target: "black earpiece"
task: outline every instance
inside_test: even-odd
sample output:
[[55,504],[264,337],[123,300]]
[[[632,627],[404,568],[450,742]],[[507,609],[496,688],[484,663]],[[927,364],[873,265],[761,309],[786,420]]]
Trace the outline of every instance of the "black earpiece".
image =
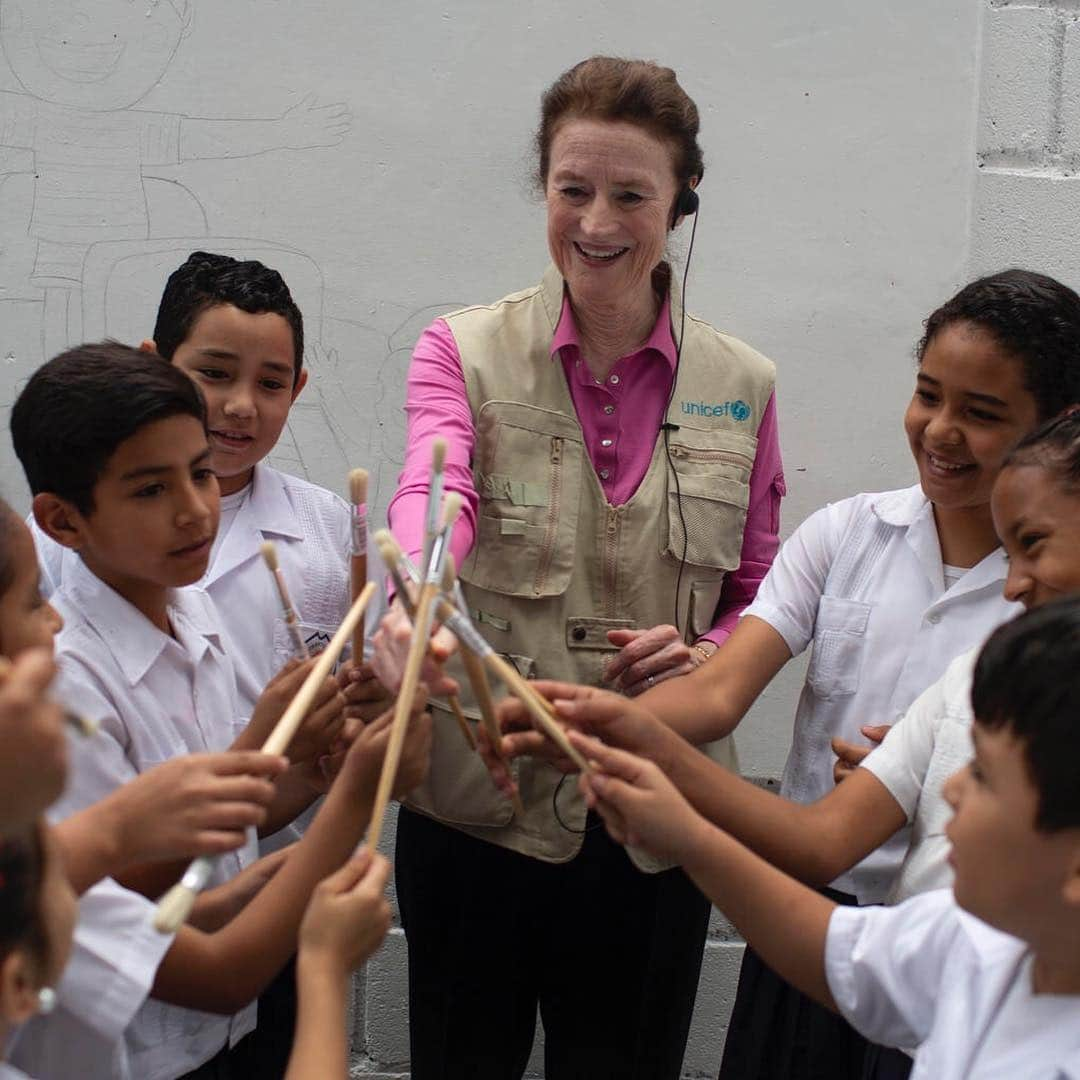
[[672,228],[681,216],[687,216],[695,214],[699,208],[700,200],[696,191],[687,184],[680,192],[675,202],[672,218]]

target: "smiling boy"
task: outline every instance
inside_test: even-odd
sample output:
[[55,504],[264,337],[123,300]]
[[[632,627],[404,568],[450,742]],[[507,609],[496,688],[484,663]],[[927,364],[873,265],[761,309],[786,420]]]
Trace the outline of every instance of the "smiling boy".
[[953,889],[922,894],[894,908],[839,906],[783,874],[695,813],[655,764],[574,733],[570,736],[604,771],[581,780],[588,802],[600,812],[614,837],[677,860],[771,966],[806,993],[844,1015],[864,1036],[887,1046],[917,1047],[912,1080],[1015,1077],[1049,1080],[1077,1075],[1080,1070],[1080,753],[1075,719],[1080,705],[1080,599],[1065,598],[1025,614],[997,629],[979,655],[972,686],[974,761],[948,779],[944,793],[954,812],[947,829],[955,878]]

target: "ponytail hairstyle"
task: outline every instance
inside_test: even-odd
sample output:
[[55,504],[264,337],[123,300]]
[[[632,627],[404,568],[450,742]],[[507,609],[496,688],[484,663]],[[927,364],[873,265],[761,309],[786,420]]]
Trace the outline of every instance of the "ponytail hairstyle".
[[0,963],[17,949],[25,950],[44,971],[49,955],[49,940],[42,916],[41,901],[44,860],[42,825],[36,823],[21,830],[0,834]]

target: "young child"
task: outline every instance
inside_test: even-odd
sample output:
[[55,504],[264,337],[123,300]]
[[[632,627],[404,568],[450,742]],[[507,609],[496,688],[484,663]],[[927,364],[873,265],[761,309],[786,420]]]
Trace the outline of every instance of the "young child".
[[[857,495],[813,514],[788,540],[734,633],[700,670],[642,694],[639,703],[695,744],[731,731],[766,685],[790,658],[814,645],[778,803],[762,809],[762,821],[785,815],[795,832],[807,828],[788,799],[817,806],[835,845],[818,844],[825,831],[801,833],[806,843],[791,842],[793,831],[755,831],[768,855],[815,884],[833,884],[833,898],[868,904],[888,897],[909,842],[904,833],[889,841],[907,816],[879,783],[872,786],[882,816],[844,814],[829,794],[834,790],[831,739],[862,740],[861,725],[874,724],[877,740],[944,672],[953,659],[978,645],[1016,606],[1002,594],[1007,567],[992,521],[990,493],[999,468],[1012,446],[1039,423],[1080,399],[1080,296],[1051,278],[1015,269],[971,283],[929,317],[921,344],[915,390],[904,423],[921,482],[904,491]],[[724,1056],[723,1076],[755,1075],[783,1080],[814,1075],[861,1077],[865,1048],[847,1026],[786,987],[748,949]],[[518,736],[518,749],[538,742],[530,736]],[[624,678],[638,681],[644,672],[630,668]],[[741,794],[729,811],[742,817]]]
[[676,859],[771,965],[813,998],[845,1015],[866,1037],[893,1047],[917,1047],[912,1077],[942,1080],[1021,1076],[1035,1080],[1074,1075],[1080,1066],[1080,814],[1080,762],[1075,721],[1080,702],[1080,600],[1066,597],[1023,615],[996,630],[978,657],[972,687],[974,761],[947,781],[946,795],[954,814],[946,829],[955,876],[953,888],[920,895],[894,908],[839,906],[786,876],[696,814],[655,764],[574,733],[571,737],[604,771],[581,780],[588,801],[600,812],[613,836]]
[[[59,845],[41,821],[17,829],[0,831],[0,1057],[9,1043],[13,1031],[40,1011],[49,1012],[54,1002],[52,986],[57,981],[69,954],[76,913],[74,893],[66,877]],[[0,1079],[17,1080],[27,1075],[0,1059]]]
[[[47,363],[31,379],[12,410],[13,439],[34,495],[34,512],[39,525],[58,542],[80,553],[56,599],[67,624],[60,639],[60,694],[102,727],[92,749],[74,756],[70,786],[60,805],[61,813],[82,809],[142,771],[182,753],[259,745],[308,670],[304,665],[280,679],[259,699],[249,724],[242,719],[226,640],[211,602],[200,591],[178,588],[202,577],[217,526],[217,482],[210,468],[203,399],[187,376],[151,356],[115,344],[78,348]],[[196,1066],[254,1026],[251,1008],[233,1021],[150,1004],[132,1024],[131,1040],[146,1054],[141,1067],[153,1073],[181,1050]],[[341,704],[334,682],[328,679],[300,740],[289,749],[294,760],[313,759],[330,748],[341,727]],[[254,843],[217,861],[217,882],[227,880],[254,858]],[[164,871],[132,883],[151,896],[163,891],[177,871]],[[286,805],[279,813],[289,821],[293,808]]]

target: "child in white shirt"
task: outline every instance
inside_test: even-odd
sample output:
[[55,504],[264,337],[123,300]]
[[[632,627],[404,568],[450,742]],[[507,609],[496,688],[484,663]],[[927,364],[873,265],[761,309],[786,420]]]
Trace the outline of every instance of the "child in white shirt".
[[955,813],[947,828],[955,879],[952,893],[929,892],[893,908],[839,906],[783,874],[696,814],[655,764],[573,732],[572,738],[602,769],[581,779],[583,792],[616,838],[678,861],[772,967],[810,996],[841,1013],[868,1038],[894,1047],[918,1047],[912,1076],[924,1080],[976,1080],[1020,1076],[1034,1080],[1056,1080],[1080,1070],[1080,756],[1075,725],[1080,703],[1080,599],[1064,598],[1027,613],[996,630],[980,654],[972,685],[974,761],[947,781],[946,796]]

